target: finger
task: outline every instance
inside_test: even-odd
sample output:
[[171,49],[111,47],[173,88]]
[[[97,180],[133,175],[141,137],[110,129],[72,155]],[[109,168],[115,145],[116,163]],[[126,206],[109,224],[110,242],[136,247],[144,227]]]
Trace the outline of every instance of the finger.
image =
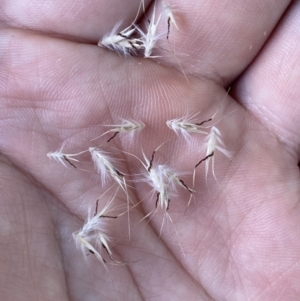
[[[167,40],[168,23],[165,15],[163,15],[159,24],[158,34],[162,35],[160,45],[164,49],[154,51],[153,56],[157,55],[161,56],[163,61],[167,62],[180,69],[187,74],[191,73],[200,76],[205,76],[213,79],[225,85],[241,73],[257,54],[261,47],[265,43],[290,1],[287,0],[274,3],[274,0],[268,0],[242,1],[238,0],[220,1],[182,1],[178,0],[172,2],[171,8],[173,9],[178,29],[171,22],[169,44]],[[162,1],[153,4],[152,11],[156,8],[156,20],[162,11]],[[149,11],[148,18],[149,20],[151,15]]]
[[[6,0],[1,3],[0,19],[7,26],[45,32],[49,34],[63,36],[72,39],[96,42],[118,22],[123,20],[124,27],[128,25],[136,18],[140,4],[140,0],[129,0],[125,1],[121,0],[102,1],[93,0],[88,2],[83,0],[77,1],[68,0],[63,2],[57,1],[26,1],[18,0],[14,1]],[[146,7],[151,0],[144,0]],[[143,12],[140,9],[140,14]]]
[[[289,1],[282,1],[273,9],[272,14],[265,14],[269,6],[268,2],[259,3],[247,2],[246,7],[243,1],[236,0],[234,4],[231,0],[229,5],[223,2],[216,7],[209,2],[205,5],[199,1],[178,3],[178,11],[183,10],[183,22],[182,31],[177,31],[172,48],[179,56],[161,54],[165,60],[180,68],[187,74],[203,75],[218,81],[229,81],[242,71],[253,58],[266,39],[264,33],[269,34]],[[89,4],[76,2],[71,8],[67,4],[62,8],[55,5],[50,8],[43,6],[34,8],[26,2],[16,7],[22,7],[20,11],[8,0],[4,6],[3,19],[13,26],[22,26],[26,28],[71,36],[78,38],[95,42],[108,31],[121,19],[127,24],[133,21],[139,6],[139,2],[130,10],[131,16],[129,12],[125,17],[123,12],[128,10],[128,5],[123,2],[110,2],[108,9],[105,4],[100,5],[95,3]],[[166,50],[170,45],[165,41],[162,45]],[[161,32],[166,32],[166,25],[161,28]],[[255,22],[256,26],[247,26]],[[258,12],[262,17],[257,19]],[[219,31],[220,26],[225,31]],[[176,8],[177,3],[173,3]],[[203,20],[208,20],[204,24]],[[145,5],[149,4],[146,0]]]
[[45,191],[41,194],[35,186],[32,180],[27,178],[19,172],[14,169],[12,164],[1,155],[0,158],[0,175],[1,194],[0,201],[0,237],[1,241],[0,250],[1,281],[0,282],[2,298],[6,300],[33,300],[42,295],[42,300],[68,300],[67,289],[63,267],[61,263],[61,256],[57,240],[57,234],[52,222],[49,212],[48,202],[50,198]]
[[259,118],[262,123],[279,137],[279,138],[288,148],[293,154],[300,154],[299,146],[300,140],[300,108],[299,104],[300,92],[299,84],[300,78],[300,69],[298,68],[300,56],[300,21],[300,5],[299,1],[295,1],[285,15],[281,23],[272,36],[270,40],[258,57],[236,85],[235,92],[237,99],[248,109]]

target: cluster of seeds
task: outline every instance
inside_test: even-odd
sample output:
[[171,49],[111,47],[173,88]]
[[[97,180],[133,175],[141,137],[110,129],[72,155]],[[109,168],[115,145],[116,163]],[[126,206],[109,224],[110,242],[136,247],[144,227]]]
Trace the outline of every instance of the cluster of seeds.
[[[140,54],[142,51],[145,58],[154,58],[157,56],[152,56],[152,52],[155,47],[158,40],[162,38],[162,34],[157,34],[157,29],[160,22],[163,14],[165,15],[167,22],[168,29],[167,32],[167,40],[169,37],[171,23],[178,29],[172,9],[170,4],[164,1],[163,2],[163,9],[164,13],[162,13],[156,18],[155,7],[151,17],[146,24],[146,31],[144,32],[140,27],[135,24],[137,18],[139,14],[139,11],[136,18],[131,25],[122,30],[120,30],[122,22],[118,22],[110,32],[106,35],[99,41],[98,46],[105,47],[111,50],[119,53],[125,55],[133,55]],[[140,7],[144,6],[142,1]]]
[[[129,212],[138,204],[134,204],[129,196],[127,175],[119,169],[115,160],[108,151],[104,150],[103,144],[97,147],[92,146],[85,150],[75,153],[64,153],[65,142],[58,151],[47,153],[48,157],[55,160],[65,167],[70,166],[74,168],[80,162],[79,157],[84,154],[89,153],[96,171],[100,177],[103,188],[108,181],[115,182],[96,202],[96,208],[94,214],[89,213],[87,220],[81,229],[73,234],[75,240],[84,253],[89,252],[94,255],[105,267],[108,259],[111,264],[123,264],[115,259],[111,247],[111,238],[109,232],[109,223],[124,214],[128,214],[128,227],[130,236]],[[168,212],[171,199],[178,194],[179,189],[185,190],[190,196],[187,204],[188,208],[194,195],[196,169],[204,161],[206,178],[210,167],[212,165],[212,172],[215,178],[214,167],[214,159],[216,151],[219,151],[229,158],[231,154],[226,150],[221,137],[221,132],[215,125],[207,126],[212,121],[216,114],[200,123],[196,114],[166,121],[166,125],[178,135],[182,135],[187,140],[191,139],[191,135],[200,134],[205,136],[203,147],[206,151],[206,156],[194,165],[192,186],[190,187],[181,179],[181,175],[167,164],[154,164],[155,154],[164,143],[155,149],[149,159],[143,152],[143,160],[134,155],[127,153],[137,159],[140,163],[144,172],[140,178],[149,185],[155,197],[153,208],[144,218],[150,218],[159,210],[164,213],[160,235],[166,218],[172,222],[171,216]],[[178,28],[176,20],[171,7],[168,3],[163,2],[163,12],[156,19],[155,7],[144,33],[135,23],[120,31],[121,22],[117,24],[112,31],[100,40],[99,45],[125,55],[134,55],[142,50],[145,58],[153,58],[152,53],[157,41],[160,36],[156,34],[158,24],[165,17],[168,39],[171,26]],[[106,135],[110,136],[104,143],[106,147],[118,135],[127,135],[132,136],[146,128],[142,121],[122,119],[119,124],[103,125],[109,129],[101,135],[91,140],[95,140]],[[115,197],[121,190],[125,194],[127,202],[127,210],[119,214],[111,214],[112,205]],[[111,199],[104,208],[98,211],[98,202],[113,186],[117,188]]]

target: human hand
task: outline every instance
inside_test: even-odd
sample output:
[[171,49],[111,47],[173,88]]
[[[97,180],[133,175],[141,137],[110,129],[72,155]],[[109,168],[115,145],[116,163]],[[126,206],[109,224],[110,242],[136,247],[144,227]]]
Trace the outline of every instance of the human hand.
[[[299,149],[299,75],[297,64],[299,57],[299,3],[295,2],[287,9],[290,1],[211,1],[172,1],[177,9],[179,30],[171,27],[170,42],[178,56],[161,49],[156,52],[162,56],[160,65],[151,59],[127,58],[96,46],[97,41],[121,19],[128,25],[134,19],[140,0],[40,2],[16,1],[3,1],[1,13],[0,61],[1,65],[0,162],[1,211],[0,228],[1,241],[0,254],[2,297],[6,300],[254,300],[296,300],[300,293],[300,266],[299,171],[297,166]],[[90,146],[90,140],[103,132],[102,124],[115,123],[120,116],[143,121],[147,126],[131,144],[117,137],[112,141],[116,147],[141,157],[142,148],[148,156],[165,140],[170,139],[157,154],[179,170],[190,171],[203,156],[198,150],[203,137],[194,135],[189,145],[166,127],[166,120],[184,115],[187,111],[196,112],[205,119],[220,109],[219,127],[226,146],[233,155],[232,161],[221,154],[216,154],[215,170],[218,183],[209,171],[207,185],[203,165],[197,169],[195,198],[185,214],[186,199],[171,200],[169,213],[175,226],[165,224],[161,234],[162,215],[154,215],[150,222],[140,227],[135,224],[155,207],[155,199],[148,199],[130,212],[132,227],[131,240],[124,236],[113,248],[114,252],[129,264],[125,266],[108,266],[108,271],[91,255],[85,260],[72,241],[71,234],[81,227],[89,209],[102,191],[96,176],[71,166],[67,169],[47,159],[47,152],[56,150],[66,139],[70,148],[80,150]],[[136,183],[132,198],[137,204],[150,191],[147,186]],[[126,157],[126,173],[139,173],[135,159],[120,152],[120,158]],[[233,83],[229,97],[224,88]],[[169,46],[164,38],[161,46],[167,50]],[[117,201],[125,201],[121,191]],[[161,21],[159,31],[167,30]]]

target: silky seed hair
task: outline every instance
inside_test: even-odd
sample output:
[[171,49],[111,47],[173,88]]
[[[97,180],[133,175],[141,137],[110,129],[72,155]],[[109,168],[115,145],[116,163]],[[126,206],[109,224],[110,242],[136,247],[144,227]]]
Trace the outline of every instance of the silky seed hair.
[[136,32],[137,32],[135,23],[139,15],[141,8],[145,9],[144,0],[141,0],[136,16],[133,22],[129,26],[122,30],[119,30],[121,26],[122,21],[117,22],[111,31],[105,35],[100,41],[99,39],[98,46],[107,48],[111,50],[126,56],[133,54],[137,54],[139,50],[144,49],[143,44],[141,37],[133,37]]
[[200,121],[195,118],[199,113],[198,113],[191,116],[186,116],[169,120],[166,123],[168,127],[172,130],[178,135],[180,135],[179,134],[183,136],[185,140],[189,141],[192,133],[207,135],[208,133],[206,129],[203,125],[203,124],[212,120],[212,118],[205,120]]
[[144,129],[145,125],[143,122],[134,120],[132,119],[121,119],[121,123],[117,124],[107,125],[102,125],[105,127],[111,127],[111,129],[110,129],[101,135],[91,140],[92,141],[93,141],[107,134],[112,133],[112,136],[106,141],[109,142],[115,138],[118,134],[129,136],[131,140],[132,138],[133,140],[134,135]]
[[156,34],[157,28],[161,19],[162,14],[161,13],[158,17],[156,21],[155,18],[156,14],[155,12],[156,8],[154,5],[154,9],[150,21],[149,19],[147,24],[146,22],[146,32],[143,32],[137,25],[136,27],[138,31],[141,36],[141,40],[143,44],[144,53],[144,57],[147,58],[157,58],[157,56],[152,56],[152,52],[157,42],[162,36],[162,34]]
[[230,159],[232,156],[230,152],[231,151],[226,150],[222,137],[220,130],[215,126],[212,126],[211,130],[207,136],[204,140],[202,148],[206,148],[206,155],[207,159],[205,161],[205,170],[206,180],[207,178],[210,162],[211,162],[212,173],[216,181],[217,181],[214,168],[214,161],[217,150]]
[[120,21],[115,25],[111,31],[107,34],[99,41],[98,46],[103,47],[105,47],[111,50],[121,54],[125,56],[135,53],[139,50],[143,48],[143,44],[141,39],[137,38],[132,38],[132,35],[135,33],[136,29],[133,25],[131,25],[123,30],[119,31],[122,21]]
[[[111,206],[114,200],[119,188],[118,188],[111,199],[103,208],[100,212],[97,212],[99,199],[96,202],[96,209],[94,214],[92,215],[89,209],[89,215],[87,220],[83,226],[80,230],[73,233],[73,237],[75,241],[84,254],[87,249],[91,254],[95,255],[98,260],[107,268],[105,265],[107,261],[104,259],[103,252],[106,252],[112,262],[115,261],[110,246],[112,240],[109,234],[109,227],[108,223],[112,220],[118,217],[120,215],[111,215],[110,212]],[[99,198],[101,199],[111,188],[110,188]]]
[[87,152],[87,150],[82,151],[77,153],[63,153],[63,148],[65,147],[66,143],[67,142],[64,142],[59,150],[53,152],[49,152],[47,153],[47,157],[56,161],[61,164],[65,167],[67,167],[67,163],[73,167],[76,168],[75,164],[72,162],[80,162],[79,160],[74,158],[75,157],[79,156]]

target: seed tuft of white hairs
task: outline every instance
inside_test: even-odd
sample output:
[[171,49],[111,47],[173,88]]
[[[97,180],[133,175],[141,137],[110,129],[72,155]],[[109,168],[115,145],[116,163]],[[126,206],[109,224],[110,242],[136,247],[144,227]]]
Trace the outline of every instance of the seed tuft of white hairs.
[[181,180],[177,172],[176,172],[169,166],[165,164],[160,164],[157,167],[153,165],[149,173],[149,179],[151,179],[153,188],[159,195],[158,202],[158,206],[160,203],[162,209],[167,210],[169,205],[170,196],[174,196],[178,194],[178,188],[180,187],[186,190],[191,194],[194,192],[185,184],[183,180]]
[[116,168],[114,162],[115,160],[108,155],[108,153],[96,147],[90,147],[89,150],[90,153],[93,161],[98,173],[99,173],[101,177],[102,185],[105,185],[107,179],[111,177],[112,178],[121,186],[121,188],[125,189],[124,184],[124,177],[122,173]]
[[168,183],[165,182],[168,180],[167,173],[165,170],[165,165],[161,165],[157,166],[153,164],[154,157],[156,152],[164,143],[153,151],[150,161],[146,156],[143,151],[144,162],[135,156],[142,164],[146,171],[146,175],[142,181],[147,183],[153,188],[153,192],[157,194],[156,207],[159,206],[165,211],[168,211],[169,200]]
[[67,162],[72,166],[75,168],[77,167],[70,161],[78,162],[80,161],[74,158],[74,157],[78,156],[88,151],[85,150],[78,153],[71,154],[63,153],[63,149],[66,143],[63,143],[63,144],[59,150],[53,152],[49,152],[47,153],[47,157],[56,161],[60,163],[64,166],[67,167],[66,162]]
[[202,147],[200,148],[206,148],[206,157],[199,161],[195,166],[193,176],[193,187],[195,183],[195,175],[196,169],[201,163],[205,161],[205,170],[206,180],[207,178],[208,172],[210,164],[210,162],[212,162],[211,167],[212,165],[212,172],[215,179],[217,182],[217,180],[214,169],[214,162],[216,151],[219,151],[225,155],[226,157],[230,158],[232,157],[231,153],[227,150],[226,151],[225,146],[221,138],[221,133],[219,129],[215,126],[212,126],[212,127],[209,133],[205,139]]
[[129,238],[130,236],[130,227],[129,206],[129,202],[132,202],[128,192],[126,180],[124,176],[115,166],[114,159],[111,158],[108,154],[108,153],[96,147],[90,147],[89,150],[91,154],[94,164],[101,177],[102,185],[105,185],[107,178],[112,178],[126,194],[127,202],[128,222]]
[[107,142],[109,142],[118,134],[129,134],[130,138],[133,138],[134,134],[144,129],[145,125],[143,122],[138,121],[130,119],[121,119],[122,124],[121,122],[120,124],[104,125],[103,126],[107,127],[111,127],[111,129],[107,131],[103,134],[91,140],[92,141],[101,137],[109,133],[115,133],[112,137],[107,140]]
[[130,119],[122,119],[122,124],[108,125],[106,126],[110,126],[113,128],[109,131],[111,132],[115,132],[134,133],[134,132],[142,130],[145,126],[146,125],[142,122]]
[[178,195],[178,188],[180,187],[184,189],[190,193],[190,197],[189,200],[191,200],[193,195],[194,191],[187,186],[183,180],[179,177],[178,173],[173,170],[170,166],[164,164],[164,165],[161,164],[157,166],[152,166],[148,176],[151,181],[147,181],[152,183],[153,190],[157,193],[156,208],[161,208],[165,213],[169,210],[170,197]]
[[[78,245],[84,253],[86,249],[91,253],[95,255],[98,260],[105,266],[106,261],[103,255],[103,250],[105,250],[109,257],[112,262],[114,263],[113,254],[110,247],[111,239],[109,235],[109,220],[117,218],[119,216],[110,216],[109,213],[110,206],[113,200],[113,198],[99,213],[95,212],[94,216],[91,216],[90,211],[89,214],[88,219],[82,228],[82,229],[74,233],[73,232],[73,237]],[[98,199],[96,207],[97,209],[98,203]]]
[[172,223],[179,243],[183,252],[182,246],[180,242],[177,230],[169,213],[168,213],[171,197],[177,194],[177,186],[183,187],[192,193],[190,189],[179,178],[175,172],[167,165],[153,165],[154,155],[156,151],[154,151],[150,160],[143,154],[146,164],[142,163],[145,168],[147,172],[145,180],[153,189],[153,191],[156,195],[155,209],[149,212],[143,219],[154,216],[155,213],[159,210],[163,212],[163,217],[162,222],[159,233],[159,238],[162,233],[166,218]]
[[140,38],[133,38],[132,36],[136,30],[136,28],[132,25],[128,26],[128,27],[121,31],[119,31],[122,21],[120,21],[115,25],[111,31],[107,34],[98,42],[98,46],[103,47],[105,47],[113,51],[120,53],[124,55],[129,55],[133,53],[135,53],[139,50],[143,48],[143,44]]
[[182,187],[187,190],[192,194],[192,190],[179,178],[177,173],[171,168],[165,164],[158,164],[160,165],[153,164],[154,158],[156,152],[164,143],[153,152],[150,161],[143,152],[144,162],[140,160],[142,164],[146,171],[145,178],[142,180],[152,187],[152,193],[156,195],[155,209],[148,213],[143,219],[154,215],[158,210],[162,211],[164,215],[162,225],[160,231],[160,236],[165,221],[165,217],[168,217],[171,222],[173,223],[168,211],[169,210],[170,198],[178,194],[177,188],[178,186]]
[[[156,166],[150,165],[146,168],[147,172],[145,179],[145,183],[146,181],[152,188],[154,194],[156,194],[155,208],[146,215],[143,219],[154,215],[160,209],[163,213],[163,219],[162,224],[160,230],[160,236],[165,222],[165,217],[167,217],[171,220],[169,213],[168,213],[170,201],[170,195],[168,183],[168,179],[164,170],[165,166],[161,165]],[[149,161],[147,158],[146,162]]]
[[91,154],[92,159],[97,170],[101,177],[102,185],[106,185],[105,184],[108,178],[112,178],[121,188],[125,193],[127,197],[127,199],[128,203],[130,199],[128,193],[127,187],[126,180],[124,176],[115,166],[115,160],[108,155],[108,153],[96,147],[90,147],[89,150]]
[[196,114],[192,116],[187,116],[166,121],[167,126],[172,130],[178,135],[179,134],[183,135],[183,136],[185,140],[189,140],[190,138],[191,133],[194,133],[207,135],[208,133],[202,125],[207,122],[211,121],[213,117],[207,120],[206,120],[199,122],[195,121],[194,118],[197,114]]
[[139,159],[143,166],[147,170],[147,175],[146,177],[156,192],[159,192],[165,190],[164,187],[169,187],[168,190],[175,191],[177,190],[177,186],[180,186],[188,190],[190,190],[179,177],[178,173],[173,170],[169,165],[165,164],[154,165],[153,163],[155,155],[159,148],[167,142],[164,142],[158,147],[153,151],[150,161],[146,156],[143,151],[143,155],[145,163]]
[[186,190],[191,194],[193,194],[193,190],[186,185],[184,181],[180,178],[180,175],[171,168],[169,166],[165,166],[162,171],[165,175],[165,176],[168,180],[168,184],[174,192],[177,191],[178,187],[180,187]]
[[157,58],[157,56],[152,56],[152,52],[157,42],[163,34],[158,34],[156,33],[158,25],[160,21],[162,15],[161,13],[156,21],[155,18],[155,6],[151,17],[151,18],[146,25],[146,33],[143,32],[140,28],[136,26],[137,29],[141,36],[142,46],[144,50],[144,57],[147,58]]
[[157,166],[152,166],[150,170],[149,172],[148,170],[148,180],[147,182],[151,185],[153,189],[157,194],[157,202],[156,206],[160,207],[165,211],[167,211],[169,206],[169,186],[167,174],[165,170],[166,166],[164,165],[159,165]]

